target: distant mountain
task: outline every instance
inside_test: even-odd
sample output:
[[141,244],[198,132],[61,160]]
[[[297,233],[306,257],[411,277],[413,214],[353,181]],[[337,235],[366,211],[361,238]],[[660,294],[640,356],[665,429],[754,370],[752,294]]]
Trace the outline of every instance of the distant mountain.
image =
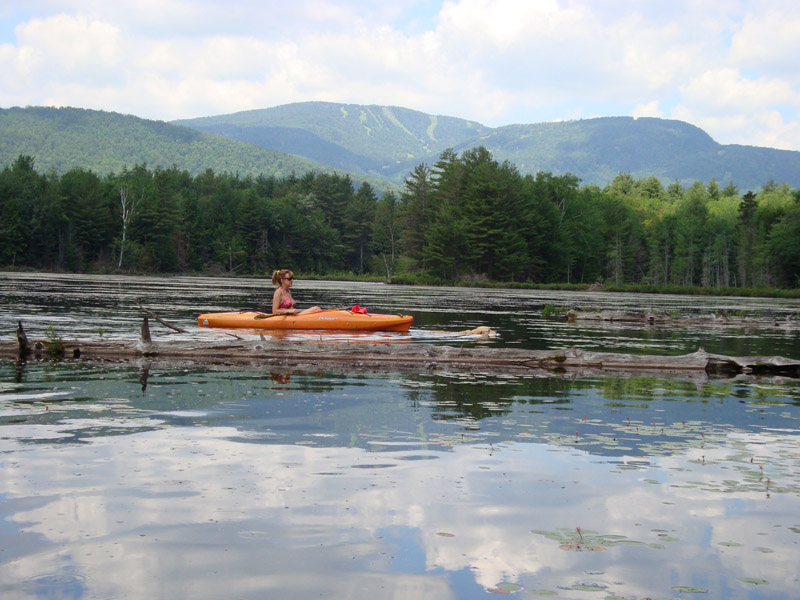
[[612,117],[525,125],[510,125],[493,129],[472,121],[427,114],[403,108],[315,102],[303,102],[266,109],[173,122],[184,126],[306,158],[335,168],[384,178],[399,184],[416,164],[435,162],[442,151],[448,148],[460,151],[480,145],[487,147],[499,161],[510,161],[523,173],[546,171],[556,174],[574,173],[586,184],[606,185],[620,173],[629,173],[636,177],[655,175],[667,183],[677,180],[683,183],[716,179],[722,186],[732,181],[742,190],[758,189],[769,181],[800,187],[800,152],[736,145],[720,145],[702,130],[685,122],[653,118]]
[[214,117],[172,121],[176,124],[300,156],[340,169],[386,178],[399,183],[415,165],[439,156],[442,150],[462,144],[492,131],[487,127],[474,122],[452,117],[437,116],[399,107],[353,105],[322,102],[303,102],[266,109],[249,111]]
[[176,166],[196,174],[211,168],[216,172],[238,173],[242,175],[288,175],[294,170],[298,175],[311,170],[328,171],[333,169],[304,158],[163,122],[142,119],[134,116],[102,111],[68,108],[30,107],[0,109],[0,167],[9,165],[21,154],[34,157],[37,171],[63,173],[77,167],[89,169],[101,175],[146,163],[151,168]]
[[548,171],[558,174],[570,172],[579,176],[583,182],[604,185],[610,182],[620,173],[629,173],[637,178],[654,175],[666,183],[677,180],[683,183],[707,182],[714,178],[723,186],[732,181],[742,190],[758,189],[771,180],[800,187],[800,152],[736,145],[720,145],[700,128],[681,121],[652,118],[608,117],[584,120],[526,125],[512,125],[495,129],[478,140],[470,140],[464,147],[483,145],[499,160],[508,160],[524,173]]
[[475,122],[395,107],[306,102],[253,111],[165,123],[116,113],[75,108],[36,107],[0,109],[0,167],[11,164],[20,154],[33,156],[38,170],[62,173],[76,167],[88,168],[101,175],[138,164],[167,168],[174,165],[195,175],[209,169],[252,176],[331,171],[350,175],[356,183],[366,179],[378,189],[400,185],[411,170],[420,163],[434,164],[443,150],[451,147],[458,152],[481,145],[490,149],[496,159],[513,163],[523,173],[546,171],[556,174],[573,173],[586,184],[606,185],[622,172],[638,177],[654,175],[666,183],[717,180],[722,186],[732,181],[742,191],[760,188],[770,181],[800,188],[800,152],[736,145],[720,145],[700,129],[685,122],[651,118],[614,117],[490,128]]

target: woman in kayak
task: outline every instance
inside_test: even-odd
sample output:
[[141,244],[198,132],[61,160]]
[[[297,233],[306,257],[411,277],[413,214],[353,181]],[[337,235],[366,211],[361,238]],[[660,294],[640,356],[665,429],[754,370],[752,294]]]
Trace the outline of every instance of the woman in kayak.
[[273,273],[272,282],[274,285],[278,286],[273,295],[272,310],[272,314],[301,314],[312,313],[320,311],[320,307],[316,306],[302,310],[295,308],[296,303],[291,294],[291,288],[293,284],[294,275],[292,271],[287,269],[277,270]]

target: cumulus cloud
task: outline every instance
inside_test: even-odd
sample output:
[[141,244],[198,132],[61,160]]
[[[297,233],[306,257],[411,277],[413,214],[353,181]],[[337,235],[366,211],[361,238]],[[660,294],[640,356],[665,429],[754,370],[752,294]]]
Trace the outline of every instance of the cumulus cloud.
[[786,76],[796,84],[798,83],[797,55],[798,51],[798,24],[800,24],[800,7],[795,3],[778,2],[765,5],[762,11],[749,13],[731,39],[730,57],[731,63],[738,64],[747,69],[755,69],[774,75]]
[[632,115],[634,118],[645,117],[651,117],[662,118],[663,114],[659,106],[659,102],[656,100],[645,104],[638,105],[632,110]]
[[610,115],[659,116],[685,119],[706,129],[717,141],[800,149],[800,69],[796,63],[800,9],[787,0],[745,0],[712,5],[685,0],[668,3],[643,3],[637,0],[613,0],[599,4],[583,0],[400,0],[388,4],[357,0],[283,2],[155,0],[110,3],[97,0],[32,0],[2,22],[15,24],[0,37],[0,68],[6,76],[0,88],[0,105],[72,105],[132,113],[148,118],[175,119],[268,107],[296,101],[317,100],[395,105],[476,120],[491,126]]
[[725,113],[746,113],[765,106],[800,104],[800,92],[784,80],[761,77],[757,78],[746,78],[736,69],[724,68],[702,73],[682,87],[684,101],[693,106]]
[[729,142],[786,149],[800,149],[800,127],[797,120],[800,103],[800,87],[791,85],[788,81],[770,77],[747,78],[740,71],[730,68],[702,73],[682,87],[682,101],[672,112],[672,117],[691,122],[710,132],[717,137]]

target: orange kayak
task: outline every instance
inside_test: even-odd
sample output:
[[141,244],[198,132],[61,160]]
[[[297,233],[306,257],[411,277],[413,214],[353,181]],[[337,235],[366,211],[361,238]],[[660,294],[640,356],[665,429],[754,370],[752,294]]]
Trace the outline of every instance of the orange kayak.
[[331,309],[318,312],[299,315],[271,315],[259,312],[247,311],[203,314],[198,317],[198,325],[202,327],[229,328],[269,329],[318,330],[359,331],[385,331],[408,332],[414,317],[407,315],[370,314],[355,313],[348,310]]

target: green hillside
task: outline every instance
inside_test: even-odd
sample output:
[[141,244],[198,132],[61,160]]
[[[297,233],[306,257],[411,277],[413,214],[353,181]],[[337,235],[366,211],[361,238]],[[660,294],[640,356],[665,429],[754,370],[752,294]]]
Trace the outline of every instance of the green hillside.
[[398,182],[416,165],[438,155],[444,150],[489,132],[489,128],[474,122],[452,117],[432,115],[404,108],[370,105],[339,104],[324,102],[303,102],[266,109],[249,111],[220,116],[176,121],[174,123],[308,158],[338,168],[387,178]]
[[652,118],[610,117],[565,122],[507,126],[496,129],[478,139],[464,144],[463,149],[482,145],[491,151],[496,159],[512,162],[525,174],[546,171],[556,174],[575,173],[586,183],[605,185],[620,173],[629,173],[637,178],[654,175],[665,182],[679,181],[687,185],[695,181],[709,181],[713,178],[724,185],[733,180],[741,189],[757,189],[771,180],[796,186],[800,185],[800,153],[764,148],[719,144],[701,129],[681,121]]
[[741,190],[758,189],[769,181],[800,187],[800,152],[717,143],[704,131],[685,122],[653,118],[611,117],[561,122],[513,125],[492,129],[471,121],[431,115],[401,108],[313,102],[304,102],[260,110],[175,122],[186,126],[307,158],[340,169],[376,175],[399,184],[413,167],[422,162],[434,163],[443,149],[450,148],[459,151],[480,146],[486,146],[497,160],[512,162],[524,175],[544,171],[556,174],[572,173],[588,184],[606,185],[622,172],[638,177],[654,175],[666,183],[677,180],[686,183],[715,179],[723,184],[733,181]]
[[73,108],[28,107],[0,109],[0,165],[8,165],[20,155],[34,156],[36,166],[43,171],[66,172],[78,166],[102,174],[121,171],[123,167],[146,163],[151,168],[176,166],[195,174],[211,169],[217,172],[238,173],[242,175],[287,175],[294,171],[299,174],[311,170],[331,170],[306,159],[160,121],[145,120],[134,116],[108,112]]
[[401,184],[418,163],[435,163],[442,151],[450,147],[458,152],[480,146],[487,147],[498,161],[508,160],[524,174],[543,172],[577,175],[584,184],[606,185],[622,172],[638,177],[656,176],[666,183],[716,180],[723,185],[733,182],[741,191],[757,190],[770,181],[800,188],[800,152],[718,143],[700,129],[685,122],[652,118],[611,117],[562,122],[510,125],[493,129],[471,121],[423,113],[403,108],[315,102],[304,102],[271,108],[168,123],[108,112],[73,108],[0,108],[0,165],[8,165],[21,154],[33,156],[38,169],[63,173],[78,166],[104,175],[141,163],[153,168],[177,166],[195,175],[209,169],[243,175],[285,175],[310,171],[348,173],[354,181],[367,181],[378,189]]

